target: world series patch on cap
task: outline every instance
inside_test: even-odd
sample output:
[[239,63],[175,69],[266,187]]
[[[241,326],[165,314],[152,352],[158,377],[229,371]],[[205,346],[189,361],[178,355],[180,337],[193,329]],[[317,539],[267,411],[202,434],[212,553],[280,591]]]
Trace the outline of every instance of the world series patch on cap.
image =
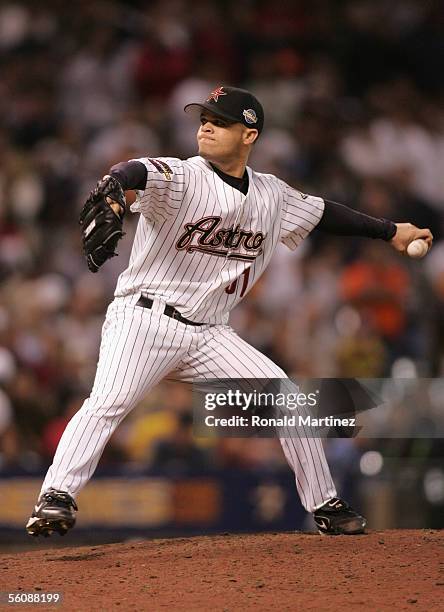
[[205,109],[218,116],[232,122],[241,123],[247,127],[257,129],[260,134],[263,129],[264,123],[264,113],[262,105],[255,96],[246,90],[238,88],[226,86],[219,86],[212,91],[204,102],[196,102],[188,104],[184,107],[185,112],[195,108]]

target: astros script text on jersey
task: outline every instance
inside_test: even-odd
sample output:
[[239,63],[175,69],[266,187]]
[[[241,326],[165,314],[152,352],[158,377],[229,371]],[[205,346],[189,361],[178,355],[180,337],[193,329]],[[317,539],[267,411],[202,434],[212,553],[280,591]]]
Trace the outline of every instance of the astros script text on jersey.
[[294,249],[318,223],[323,214],[324,204],[322,198],[303,194],[273,175],[257,173],[248,168],[249,188],[246,195],[223,181],[213,170],[210,164],[200,156],[184,160],[169,158],[154,159],[141,158],[148,170],[147,189],[139,192],[131,211],[141,213],[128,268],[120,275],[115,295],[122,296],[138,292],[148,296],[156,296],[175,307],[188,319],[212,324],[226,322],[230,311],[247,293],[265,270],[279,241]]

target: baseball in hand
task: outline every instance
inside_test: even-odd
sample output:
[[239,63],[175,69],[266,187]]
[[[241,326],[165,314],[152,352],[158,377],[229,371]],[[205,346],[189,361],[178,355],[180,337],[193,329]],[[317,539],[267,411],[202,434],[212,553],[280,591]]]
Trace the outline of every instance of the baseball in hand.
[[418,258],[418,259],[423,257],[427,254],[428,250],[428,245],[426,241],[422,239],[416,239],[409,243],[407,250],[407,254],[412,258]]

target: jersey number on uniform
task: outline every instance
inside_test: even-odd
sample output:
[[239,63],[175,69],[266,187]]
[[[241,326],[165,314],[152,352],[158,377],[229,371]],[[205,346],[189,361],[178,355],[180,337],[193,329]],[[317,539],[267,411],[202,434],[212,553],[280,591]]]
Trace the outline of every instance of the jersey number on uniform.
[[[243,277],[244,277],[241,291],[240,295],[241,299],[245,294],[248,285],[250,270],[250,268],[248,268],[242,272]],[[238,279],[235,279],[225,290],[227,294],[232,294],[236,291]]]

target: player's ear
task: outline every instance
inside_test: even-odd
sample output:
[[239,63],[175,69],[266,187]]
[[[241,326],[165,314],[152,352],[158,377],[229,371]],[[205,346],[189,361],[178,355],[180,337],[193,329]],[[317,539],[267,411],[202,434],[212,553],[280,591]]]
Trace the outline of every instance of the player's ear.
[[244,144],[248,145],[252,145],[257,139],[259,134],[257,129],[246,128],[244,132]]

